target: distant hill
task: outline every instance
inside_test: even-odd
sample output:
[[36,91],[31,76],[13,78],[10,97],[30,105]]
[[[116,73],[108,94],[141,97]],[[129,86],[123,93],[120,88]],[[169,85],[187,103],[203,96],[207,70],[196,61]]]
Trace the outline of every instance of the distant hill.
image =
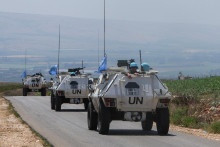
[[[127,59],[134,58],[139,62],[138,50],[142,50],[143,61],[147,62],[154,68],[161,71],[161,76],[165,78],[177,77],[178,72],[181,71],[185,74],[196,75],[212,74],[213,71],[218,74],[220,62],[219,61],[220,52],[219,48],[220,44],[220,27],[216,26],[197,24],[182,24],[174,23],[152,22],[144,22],[113,20],[106,19],[106,49],[108,56],[108,65],[116,65],[117,59]],[[89,19],[85,19],[68,17],[41,15],[13,13],[0,12],[0,74],[5,75],[7,70],[15,69],[21,72],[24,68],[24,58],[25,48],[27,51],[28,68],[31,72],[40,70],[46,73],[51,65],[56,64],[57,60],[58,36],[58,26],[61,25],[61,68],[65,69],[69,67],[81,66],[81,60],[85,60],[85,65],[89,70],[93,70],[97,69],[98,45],[99,44],[100,61],[103,56],[103,20]],[[10,77],[6,78],[0,78],[0,81],[11,81]],[[13,80],[20,81],[20,77],[15,76]]]

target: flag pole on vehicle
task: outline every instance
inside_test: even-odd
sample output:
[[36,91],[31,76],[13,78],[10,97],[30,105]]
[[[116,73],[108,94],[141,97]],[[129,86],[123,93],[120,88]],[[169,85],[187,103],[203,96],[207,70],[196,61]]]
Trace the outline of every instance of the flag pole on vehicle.
[[103,71],[107,70],[107,57],[105,49],[105,0],[104,1],[104,57],[100,64],[98,68],[98,71],[95,72],[100,73]]
[[104,58],[106,54],[105,49],[105,0],[104,1]]
[[59,78],[59,64],[60,50],[60,24],[59,26],[59,37],[58,50],[58,69],[57,69],[58,71],[57,74]]
[[27,52],[25,48],[25,70],[22,75],[22,77],[21,75],[23,81],[24,77],[25,79],[27,75],[26,68],[26,64],[27,60],[26,59],[26,53],[27,55],[26,51]]
[[141,68],[142,61],[142,57],[141,50],[139,50],[140,60],[140,66]]

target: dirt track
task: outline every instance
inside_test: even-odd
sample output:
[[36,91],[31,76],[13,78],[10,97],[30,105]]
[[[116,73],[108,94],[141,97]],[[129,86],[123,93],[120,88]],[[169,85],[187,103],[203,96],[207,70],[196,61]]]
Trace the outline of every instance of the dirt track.
[[15,147],[27,146],[42,147],[42,140],[34,134],[32,132],[28,126],[26,124],[22,123],[21,119],[17,118],[14,114],[10,113],[8,108],[9,106],[9,104],[4,98],[0,97],[0,147],[4,147],[17,146]]

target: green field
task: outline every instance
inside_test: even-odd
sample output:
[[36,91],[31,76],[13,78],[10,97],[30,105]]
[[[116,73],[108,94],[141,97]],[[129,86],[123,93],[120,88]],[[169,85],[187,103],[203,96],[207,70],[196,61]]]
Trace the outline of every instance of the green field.
[[167,86],[169,90],[172,94],[173,98],[170,105],[170,119],[173,124],[182,126],[186,127],[197,128],[201,128],[214,133],[220,133],[220,118],[218,114],[220,113],[220,77],[215,77],[197,78],[193,79],[183,80],[171,80],[163,81]]
[[13,90],[17,89],[22,88],[22,84],[20,83],[13,83],[1,82],[0,85],[0,93],[3,92],[11,90]]
[[217,94],[219,94],[220,92],[220,77],[208,77],[206,78],[198,78],[185,80],[181,80],[165,81],[164,82],[167,86],[168,87],[170,92],[174,95],[181,96],[179,97],[184,97],[190,99],[198,99],[203,98],[207,96],[210,97],[210,95]]

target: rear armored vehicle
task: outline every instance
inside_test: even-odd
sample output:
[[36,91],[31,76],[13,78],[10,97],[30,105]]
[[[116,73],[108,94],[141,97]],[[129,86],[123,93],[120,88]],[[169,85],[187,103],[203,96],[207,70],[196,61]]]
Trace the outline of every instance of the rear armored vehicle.
[[60,73],[54,82],[52,87],[50,88],[51,92],[51,109],[58,111],[60,111],[63,103],[76,104],[80,104],[84,103],[84,106],[86,110],[88,106],[88,98],[89,90],[88,88],[93,81],[92,80],[90,77],[90,74],[86,74],[79,72],[84,68],[75,68],[73,69],[69,69],[68,72],[64,73]]
[[168,105],[171,98],[171,94],[169,93],[167,88],[160,80],[157,75],[158,72],[151,69],[150,70],[148,65],[145,71],[141,71],[136,73],[129,73],[128,69],[132,66],[137,64],[135,63],[130,63],[126,60],[124,61],[119,61],[118,66],[120,67],[113,67],[109,68],[100,75],[97,83],[90,88],[89,101],[87,118],[89,130],[94,130],[98,129],[99,134],[108,134],[110,126],[111,121],[115,120],[130,121],[137,122],[141,122],[142,129],[145,131],[149,131],[152,129],[153,121],[156,122],[158,134],[162,135],[166,135],[169,130],[169,112]]
[[43,96],[46,96],[46,81],[42,74],[41,73],[37,73],[33,75],[27,75],[23,80],[22,78],[23,84],[23,96],[27,96],[27,93],[30,92],[41,92],[42,97]]

